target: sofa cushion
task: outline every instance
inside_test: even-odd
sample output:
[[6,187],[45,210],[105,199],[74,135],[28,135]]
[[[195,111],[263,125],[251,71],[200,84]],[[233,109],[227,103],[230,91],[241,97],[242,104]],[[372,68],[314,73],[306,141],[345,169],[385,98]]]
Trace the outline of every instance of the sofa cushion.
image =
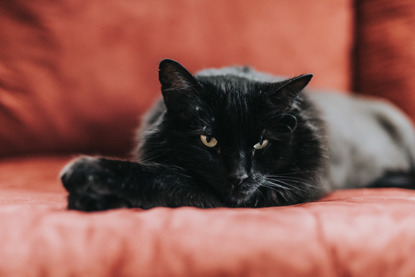
[[0,156],[45,152],[54,153],[76,152],[111,153],[126,153],[134,143],[134,131],[140,116],[160,94],[157,76],[158,61],[166,57],[176,59],[194,71],[207,67],[237,64],[249,64],[259,69],[277,74],[294,75],[311,72],[316,74],[312,84],[316,87],[349,88],[350,53],[352,37],[352,17],[351,0],[330,1],[325,0],[318,5],[307,0],[295,1],[272,1],[254,2],[246,0],[235,2],[230,0],[194,1],[179,0],[175,1],[141,1],[129,0],[123,1],[73,0],[41,1],[18,0],[0,2],[0,115]]
[[157,208],[149,210],[125,209],[91,213],[65,210],[66,194],[56,177],[60,169],[70,158],[38,157],[27,159],[8,159],[0,161],[0,276],[216,276],[273,276],[277,273],[281,276],[413,276],[415,269],[412,254],[415,247],[415,192],[411,190],[393,189],[367,189],[338,191],[316,202],[291,206],[254,209],[248,208],[237,208],[201,209],[186,207],[174,209],[166,208]]

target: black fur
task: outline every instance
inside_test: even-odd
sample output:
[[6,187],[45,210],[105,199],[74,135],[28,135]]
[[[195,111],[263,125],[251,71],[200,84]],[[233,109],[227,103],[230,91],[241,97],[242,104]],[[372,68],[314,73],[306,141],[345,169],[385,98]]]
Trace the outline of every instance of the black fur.
[[[327,170],[327,158],[324,128],[317,110],[302,91],[313,75],[304,75],[287,80],[271,82],[246,78],[237,74],[208,75],[192,75],[178,63],[171,60],[163,60],[160,65],[159,75],[163,97],[149,113],[140,134],[140,140],[136,161],[123,161],[100,158],[85,157],[75,160],[64,169],[61,179],[69,194],[69,208],[83,210],[102,210],[120,207],[132,207],[149,208],[157,206],[236,207],[261,207],[296,204],[317,199],[324,194],[322,179]],[[201,136],[206,136],[206,140],[217,139],[217,145],[209,148],[202,141]],[[268,145],[262,149],[254,149],[255,144],[265,145],[268,140]],[[245,75],[250,69],[241,68]]]

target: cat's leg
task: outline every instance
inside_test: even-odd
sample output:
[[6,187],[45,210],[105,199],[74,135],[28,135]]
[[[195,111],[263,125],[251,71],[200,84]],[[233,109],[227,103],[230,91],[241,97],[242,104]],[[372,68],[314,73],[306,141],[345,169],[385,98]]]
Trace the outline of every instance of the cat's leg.
[[64,186],[69,193],[68,200],[68,208],[87,211],[112,209],[122,207],[132,207],[149,208],[157,206],[166,206],[170,207],[187,206],[193,206],[205,208],[223,206],[220,202],[209,189],[203,188],[194,183],[192,179],[185,174],[177,170],[173,170],[162,166],[147,166],[134,162],[108,159],[102,158],[84,157],[76,160],[67,165],[63,170],[61,175],[61,179]]

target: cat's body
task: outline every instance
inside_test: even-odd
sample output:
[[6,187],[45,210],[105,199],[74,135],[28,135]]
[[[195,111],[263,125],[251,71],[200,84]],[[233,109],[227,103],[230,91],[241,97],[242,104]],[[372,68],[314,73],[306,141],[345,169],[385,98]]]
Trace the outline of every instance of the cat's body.
[[[387,182],[392,186],[406,187],[415,186],[414,166],[415,152],[415,135],[412,124],[404,114],[391,104],[382,100],[368,99],[368,98],[335,94],[317,93],[311,92],[308,97],[318,108],[325,123],[328,141],[330,174],[330,190],[349,188],[356,188],[376,186],[387,186]],[[400,179],[397,184],[394,178]]]
[[383,180],[394,181],[393,185],[405,187],[410,185],[413,180],[413,162],[415,155],[415,135],[411,124],[407,118],[395,108],[383,102],[341,95],[301,92],[313,76],[305,75],[286,80],[243,67],[204,70],[193,76],[174,61],[166,60],[161,63],[159,73],[163,97],[146,116],[141,128],[136,160],[132,162],[95,158],[82,158],[73,162],[63,170],[62,180],[69,193],[69,207],[84,210],[95,210],[122,207],[186,206],[209,207],[259,207],[294,204],[314,200],[335,189],[384,185]]

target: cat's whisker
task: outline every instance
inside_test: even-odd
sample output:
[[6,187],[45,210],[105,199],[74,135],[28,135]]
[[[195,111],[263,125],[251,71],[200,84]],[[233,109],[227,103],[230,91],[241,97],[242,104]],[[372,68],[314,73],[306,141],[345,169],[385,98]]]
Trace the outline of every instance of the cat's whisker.
[[290,179],[305,180],[306,180],[306,179],[296,176],[286,176],[290,174],[279,174],[277,175],[267,175],[267,178],[274,178],[278,179],[283,178]]
[[[263,199],[266,200],[266,199],[263,193],[261,192],[260,187],[256,187],[255,189],[255,193],[260,194]],[[257,206],[258,200],[257,198],[255,205],[256,206]]]
[[273,182],[268,181],[267,184],[264,184],[261,186],[265,187],[279,189],[285,190],[289,189],[287,190],[292,190],[293,188],[292,186],[288,186],[284,184]]
[[281,197],[286,201],[291,201],[297,194],[297,196],[308,192],[310,189],[315,187],[315,185],[311,184],[308,180],[300,178],[294,177],[290,177],[277,175],[266,176],[266,181],[261,186],[274,191]]
[[263,185],[263,187],[264,187],[271,190],[275,192],[280,196],[286,201],[288,201],[289,200],[287,194],[290,191],[288,191],[284,189],[279,189],[279,187]]
[[297,188],[299,186],[297,185],[304,186],[306,184],[305,181],[306,180],[293,180],[287,179],[280,178],[276,179],[267,179],[272,182],[276,182],[282,184],[286,186]]
[[286,195],[287,193],[292,194],[292,192],[295,192],[295,188],[292,186],[287,186],[287,184],[275,182],[268,181],[265,185],[264,183],[263,186],[276,192],[280,195],[286,200],[288,200]]
[[297,172],[292,172],[280,173],[276,175],[270,175],[268,176],[282,177],[286,176],[289,177],[293,175],[295,176],[293,177],[305,174],[309,174],[314,172],[312,171],[295,171]]
[[[292,187],[298,188],[299,187],[294,185],[296,184],[301,185],[301,187],[306,187],[311,188],[316,187],[316,185],[312,183],[309,182],[311,181],[302,178],[278,176],[279,175],[274,175],[272,176],[267,176],[267,180],[273,181],[276,182],[282,182],[287,185],[289,184]],[[288,183],[292,183],[292,185],[290,184]]]
[[[273,179],[268,179],[269,182],[275,185],[278,185],[278,187],[286,189],[299,189],[299,186],[297,186],[286,181],[281,179],[277,179],[271,180]],[[297,182],[297,184],[301,184],[303,183]]]

